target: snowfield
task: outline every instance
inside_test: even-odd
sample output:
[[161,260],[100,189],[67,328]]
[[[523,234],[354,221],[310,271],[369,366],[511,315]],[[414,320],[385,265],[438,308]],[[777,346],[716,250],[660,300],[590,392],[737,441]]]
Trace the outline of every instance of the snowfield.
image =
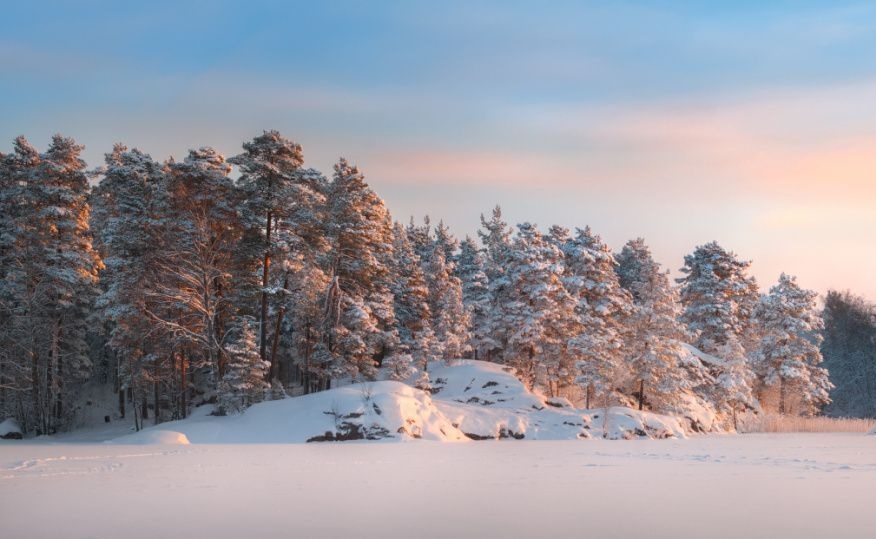
[[0,440],[0,519],[3,537],[93,537],[97,538],[210,537],[217,538],[276,537],[543,537],[551,535],[609,537],[873,537],[873,489],[876,484],[876,437],[863,434],[701,435],[684,440],[498,441],[457,444],[429,442],[390,444],[158,445],[62,444]]

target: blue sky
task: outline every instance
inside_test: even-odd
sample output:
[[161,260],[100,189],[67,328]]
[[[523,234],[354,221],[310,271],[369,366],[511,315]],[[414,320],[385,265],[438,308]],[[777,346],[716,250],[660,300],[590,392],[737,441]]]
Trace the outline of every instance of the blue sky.
[[398,219],[427,214],[445,219],[458,234],[475,231],[479,214],[499,202],[511,221],[531,220],[541,225],[592,226],[617,249],[630,237],[645,236],[662,262],[674,270],[694,245],[716,239],[755,263],[753,268],[762,285],[771,284],[782,270],[798,274],[804,286],[850,288],[876,299],[876,188],[873,181],[876,135],[876,4],[868,2],[489,2],[84,2],[5,4],[0,22],[0,134],[5,149],[21,133],[42,148],[54,131],[70,135],[86,145],[86,160],[96,166],[117,139],[160,158],[183,155],[188,147],[211,145],[230,155],[261,129],[278,129],[303,144],[308,164],[327,172],[340,154],[358,163]]

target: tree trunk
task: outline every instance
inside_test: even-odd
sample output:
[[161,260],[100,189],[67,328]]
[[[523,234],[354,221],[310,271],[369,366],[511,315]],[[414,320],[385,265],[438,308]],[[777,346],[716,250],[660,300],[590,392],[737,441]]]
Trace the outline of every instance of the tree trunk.
[[640,379],[639,389],[638,396],[638,410],[641,411],[643,410],[644,392],[644,380]]
[[184,353],[181,353],[180,358],[180,377],[179,382],[180,384],[179,391],[180,413],[181,419],[185,419],[187,415],[186,390],[187,388],[186,358]]
[[159,402],[160,398],[160,394],[159,381],[153,382],[154,398],[154,424],[156,425],[160,423]]
[[[269,278],[269,272],[271,257],[271,237],[272,213],[268,210],[267,217],[265,243],[265,250],[263,260],[262,291],[261,296],[260,340],[260,356],[262,360],[266,360],[266,346],[267,328],[268,306],[268,295],[267,290]],[[272,362],[271,371],[275,370]]]
[[[268,380],[271,381],[278,376],[278,368],[277,353],[280,335],[281,325],[285,310],[285,303],[281,303],[278,309],[277,314],[272,342],[270,360],[270,367],[268,375]],[[284,291],[288,289],[288,282],[289,274],[287,270],[284,276],[283,287]],[[267,305],[264,301],[265,297],[263,294],[263,312],[266,316],[266,309]]]
[[[213,337],[217,343],[221,343],[225,330],[225,325],[220,306],[222,302],[223,293],[222,282],[219,277],[215,277],[213,284],[215,290],[217,299],[214,317],[214,330]],[[217,381],[221,380],[224,376],[226,364],[226,360],[223,347],[220,345],[217,351],[217,367],[218,377]]]
[[785,412],[785,386],[784,379],[780,376],[779,383],[779,414],[784,416]]
[[39,365],[39,356],[36,347],[35,338],[30,351],[32,361],[31,368],[32,401],[33,411],[36,416],[34,420],[36,424],[37,434],[47,434],[44,431],[44,424],[41,412],[40,386]]
[[126,412],[125,407],[125,393],[123,388],[119,388],[118,393],[118,401],[120,417],[124,420]]
[[142,407],[141,409],[142,419],[149,419],[148,407],[147,390],[144,386],[141,398]]
[[55,427],[62,424],[61,420],[63,413],[63,391],[64,387],[63,370],[63,359],[60,352],[60,347],[62,335],[61,324],[60,318],[55,320],[55,338],[54,336],[55,347],[54,354],[56,354],[55,361],[55,368],[53,385],[55,392],[55,398],[53,404],[55,420]]
[[[135,397],[131,401],[134,423],[135,421],[135,431],[139,432],[142,428],[142,423],[141,412],[138,408],[138,404]],[[128,390],[133,391],[134,382],[132,374],[131,382]]]

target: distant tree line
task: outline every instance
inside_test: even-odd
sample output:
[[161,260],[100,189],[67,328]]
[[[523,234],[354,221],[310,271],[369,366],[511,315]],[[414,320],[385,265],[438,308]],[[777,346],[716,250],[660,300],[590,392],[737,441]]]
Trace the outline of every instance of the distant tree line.
[[[387,378],[407,381],[428,390],[428,362],[470,357],[510,365],[528,386],[590,406],[621,404],[679,414],[695,400],[727,416],[746,409],[772,408],[785,413],[814,414],[831,401],[826,365],[841,371],[830,412],[860,414],[873,399],[873,310],[847,295],[828,295],[825,365],[821,354],[823,323],[816,296],[785,275],[765,294],[761,294],[744,261],[714,242],[697,247],[685,260],[677,286],[656,261],[642,239],[632,240],[616,254],[588,227],[571,231],[555,225],[543,231],[530,222],[508,227],[498,207],[483,219],[478,239],[457,240],[442,222],[396,223],[357,167],[340,158],[330,179],[305,165],[301,146],[271,130],[243,144],[241,153],[228,159],[211,148],[192,149],[183,160],[159,163],[141,151],[116,144],[99,170],[88,172],[76,141],[57,135],[43,154],[21,136],[0,162],[0,417],[15,417],[29,432],[50,433],[70,426],[83,384],[111,384],[118,393],[118,415],[156,422],[185,417],[196,404],[215,403],[218,413],[233,413],[261,400],[328,389],[340,383]],[[867,318],[869,340],[856,331],[861,317]]]

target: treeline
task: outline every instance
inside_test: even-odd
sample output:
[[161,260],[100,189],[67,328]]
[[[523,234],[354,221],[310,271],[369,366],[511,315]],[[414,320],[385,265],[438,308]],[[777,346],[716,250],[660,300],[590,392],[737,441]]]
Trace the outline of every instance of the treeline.
[[0,272],[0,416],[13,416],[30,432],[51,433],[70,425],[77,391],[88,380],[114,385],[119,394],[119,414],[160,421],[185,417],[193,405],[213,401],[220,413],[234,412],[262,399],[322,390],[340,382],[387,378],[409,380],[428,390],[427,362],[464,356],[507,364],[530,386],[591,405],[624,404],[682,414],[694,399],[728,415],[767,406],[788,413],[813,414],[828,402],[829,383],[820,352],[822,323],[815,296],[786,275],[762,296],[744,261],[714,242],[698,247],[686,258],[677,287],[654,260],[643,239],[630,240],[617,255],[588,227],[571,231],[555,225],[544,232],[529,222],[510,229],[498,207],[482,223],[478,239],[457,240],[443,224],[394,222],[381,199],[368,187],[360,170],[341,158],[330,179],[305,165],[301,147],[272,130],[244,144],[240,154],[228,159],[209,147],[190,151],[183,161],[157,162],[143,152],[116,144],[100,170],[88,173],[75,141],[57,135],[43,154],[20,136],[8,156],[0,154]]
[[826,295],[824,307],[824,341],[822,347],[825,368],[830,369],[831,381],[837,386],[831,393],[832,402],[824,409],[826,414],[838,417],[869,417],[876,418],[876,305],[848,292],[831,291]]

